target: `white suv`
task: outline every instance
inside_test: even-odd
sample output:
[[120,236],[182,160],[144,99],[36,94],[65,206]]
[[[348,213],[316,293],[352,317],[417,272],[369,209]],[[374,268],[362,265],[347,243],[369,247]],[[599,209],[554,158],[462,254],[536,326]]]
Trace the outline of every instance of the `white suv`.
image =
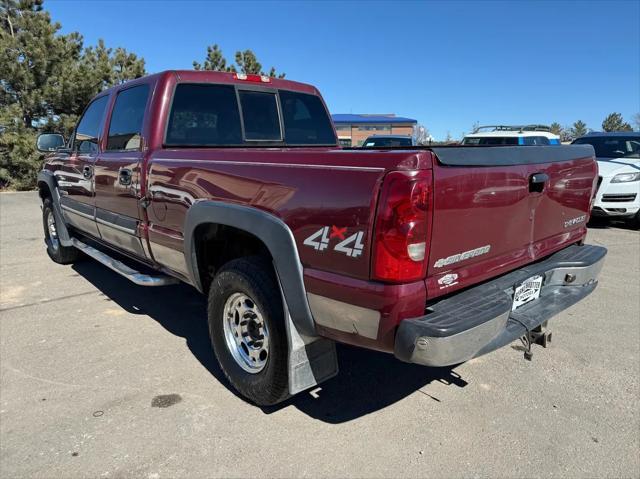
[[462,141],[462,145],[510,145],[515,146],[552,145],[557,145],[561,144],[559,136],[552,133],[550,127],[543,125],[527,125],[519,126],[497,125],[490,125],[477,127],[472,134],[466,135]]
[[598,188],[592,212],[592,216],[618,217],[626,219],[634,223],[636,227],[640,226],[640,132],[609,132],[599,133],[594,132],[575,140],[573,144],[590,144],[594,147],[599,169]]

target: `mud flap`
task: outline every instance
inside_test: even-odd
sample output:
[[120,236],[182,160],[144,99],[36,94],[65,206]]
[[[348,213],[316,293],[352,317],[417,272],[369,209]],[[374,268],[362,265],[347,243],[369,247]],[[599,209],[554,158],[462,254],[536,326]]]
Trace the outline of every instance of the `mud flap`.
[[43,170],[38,173],[38,180],[46,183],[52,196],[53,209],[59,241],[62,246],[68,247],[73,246],[73,243],[70,235],[68,232],[60,204],[60,196],[53,174],[45,170]]
[[335,342],[328,339],[316,336],[312,337],[300,333],[291,317],[287,304],[280,285],[288,342],[288,374],[289,392],[291,396],[317,385],[333,377],[338,374],[338,363]]

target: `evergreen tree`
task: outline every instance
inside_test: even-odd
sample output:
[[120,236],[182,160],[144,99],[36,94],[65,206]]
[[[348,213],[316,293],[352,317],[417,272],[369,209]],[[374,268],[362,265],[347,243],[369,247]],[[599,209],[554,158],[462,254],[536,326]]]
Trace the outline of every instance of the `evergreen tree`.
[[96,47],[83,48],[83,37],[77,32],[64,35],[59,34],[60,24],[51,21],[50,14],[43,9],[43,0],[1,0],[0,13],[0,122],[2,129],[0,136],[0,187],[29,188],[35,186],[36,175],[43,157],[35,149],[35,135],[41,131],[55,131],[69,135],[82,111],[92,97],[105,88],[145,75],[144,60],[122,48],[112,49],[105,46],[101,39]]
[[233,65],[227,66],[227,62],[222,52],[217,44],[212,45],[214,46],[207,46],[207,56],[204,61],[204,65],[194,61],[193,66],[195,70],[207,70],[229,72],[235,72],[236,70]]
[[632,131],[630,124],[624,121],[622,115],[614,112],[608,115],[604,120],[602,124],[602,129],[607,132],[624,131]]
[[573,139],[586,135],[588,132],[587,124],[580,120],[574,122],[571,129],[571,135]]
[[554,122],[550,125],[550,129],[552,133],[556,135],[561,136],[563,128],[562,127],[558,122]]
[[228,64],[227,61],[218,45],[214,45],[207,47],[207,56],[202,64],[193,60],[193,66],[195,70],[207,70],[227,72],[239,72],[247,74],[258,74],[273,77],[284,78],[286,73],[278,73],[272,66],[267,74],[262,69],[262,65],[258,60],[252,50],[237,51],[235,55],[235,64]]

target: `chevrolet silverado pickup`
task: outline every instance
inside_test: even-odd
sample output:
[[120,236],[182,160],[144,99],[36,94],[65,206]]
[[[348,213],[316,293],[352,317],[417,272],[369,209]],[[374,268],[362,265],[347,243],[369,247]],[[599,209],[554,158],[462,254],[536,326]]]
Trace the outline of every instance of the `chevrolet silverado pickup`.
[[597,167],[592,146],[472,146],[341,149],[319,90],[307,84],[255,75],[199,71],[169,71],[134,80],[100,93],[88,104],[69,141],[47,134],[38,138],[38,148],[51,152],[38,176],[47,252],[53,261],[67,265],[82,256],[90,256],[140,286],[160,286],[170,296],[172,284],[182,280],[208,296],[208,325],[213,351],[234,389],[257,405],[272,405],[338,374],[336,341],[390,353],[402,361],[429,366],[452,366],[521,339],[529,356],[532,344],[544,344],[550,337],[546,322],[593,291],[607,250],[583,243],[597,179]]

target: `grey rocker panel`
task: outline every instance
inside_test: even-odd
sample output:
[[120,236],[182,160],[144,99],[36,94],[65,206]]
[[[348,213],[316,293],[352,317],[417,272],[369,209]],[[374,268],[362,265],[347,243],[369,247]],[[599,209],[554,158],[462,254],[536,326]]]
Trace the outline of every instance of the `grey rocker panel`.
[[73,245],[72,240],[68,232],[63,216],[60,204],[60,196],[54,176],[50,171],[45,170],[41,170],[38,174],[37,178],[38,184],[42,183],[46,184],[51,194],[53,205],[53,210],[56,222],[56,227],[59,241],[63,246],[68,247]]
[[272,257],[288,308],[292,318],[301,333],[310,336],[316,336],[314,322],[306,298],[306,293],[303,281],[303,274],[294,237],[288,226],[277,217],[255,208],[213,201],[200,201],[191,206],[187,212],[184,231],[184,246],[188,272],[194,286],[204,294],[198,270],[193,234],[199,224],[215,223],[234,227],[251,233],[264,242]]

